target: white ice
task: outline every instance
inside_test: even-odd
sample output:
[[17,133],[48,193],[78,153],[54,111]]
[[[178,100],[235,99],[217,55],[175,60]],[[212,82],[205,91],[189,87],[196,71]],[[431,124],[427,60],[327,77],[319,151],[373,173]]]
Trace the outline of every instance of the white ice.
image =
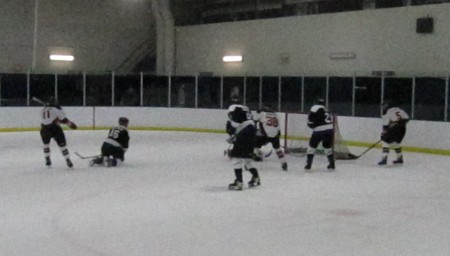
[[[326,159],[319,156],[314,160],[313,173],[305,173],[303,169],[305,158],[287,156],[289,172],[282,171],[275,154],[257,165],[263,183],[260,187],[228,192],[227,185],[234,180],[232,165],[222,152],[227,148],[225,134],[142,131],[131,131],[131,143],[124,165],[118,168],[88,167],[88,161],[77,158],[73,153],[77,151],[85,155],[96,155],[107,132],[103,131],[67,131],[68,147],[75,166],[74,170],[67,168],[61,153],[54,143],[51,144],[53,167],[45,168],[39,132],[0,133],[0,255],[7,256],[224,256],[236,255],[257,256],[393,255],[424,256],[450,255],[450,157],[406,152],[404,166],[380,167],[376,165],[380,155],[380,149],[374,149],[357,160],[337,161],[337,171],[330,173],[325,171]],[[351,148],[356,155],[365,148]],[[247,171],[243,178],[247,180],[251,177]]]

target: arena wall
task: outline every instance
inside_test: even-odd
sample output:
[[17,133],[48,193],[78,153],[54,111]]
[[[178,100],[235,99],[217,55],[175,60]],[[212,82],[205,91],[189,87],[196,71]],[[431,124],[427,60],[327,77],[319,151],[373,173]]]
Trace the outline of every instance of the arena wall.
[[[176,27],[176,75],[193,75],[202,72],[208,72],[218,75],[280,76],[305,74],[310,76],[366,74],[372,75],[372,71],[394,71],[396,75],[425,75],[448,74],[450,70],[450,58],[448,44],[450,40],[450,31],[445,24],[450,24],[450,3],[442,4],[383,9],[373,9],[360,11],[297,16],[292,17],[180,27]],[[432,33],[424,34],[416,32],[417,18],[432,17],[434,22],[434,29]],[[222,63],[223,55],[243,55],[243,61],[239,63]]]
[[[224,129],[227,118],[227,110],[207,109],[175,108],[127,107],[65,107],[64,109],[69,119],[73,120],[81,129],[104,129],[116,125],[119,116],[127,116],[130,120],[130,130],[158,130],[165,131],[169,130],[184,131],[225,133]],[[411,120],[408,125],[408,130],[404,142],[405,150],[412,151],[450,155],[450,137],[445,135],[450,133],[450,123]],[[346,117],[342,116],[338,118],[340,131],[343,137],[349,145],[360,146],[367,146],[379,140],[381,129],[381,118]],[[0,112],[0,131],[6,132],[27,131],[38,131],[40,124],[40,107],[1,107]],[[281,123],[284,124],[284,115],[280,114]],[[224,140],[228,137],[224,133]],[[307,132],[308,129],[301,129]],[[299,125],[307,125],[299,123]]]

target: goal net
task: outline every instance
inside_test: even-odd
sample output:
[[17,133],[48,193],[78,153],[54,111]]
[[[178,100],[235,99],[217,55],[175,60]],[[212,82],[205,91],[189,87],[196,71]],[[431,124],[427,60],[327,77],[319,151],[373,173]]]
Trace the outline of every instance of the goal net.
[[[285,112],[284,133],[284,145],[285,153],[300,156],[306,155],[306,151],[308,147],[309,138],[310,138],[312,131],[307,125],[308,113],[299,113]],[[343,139],[340,132],[338,124],[338,119],[337,115],[333,114],[334,139],[333,146],[333,150],[335,159],[356,159],[357,157],[350,152]],[[323,154],[323,148],[320,144],[316,152],[316,153]]]

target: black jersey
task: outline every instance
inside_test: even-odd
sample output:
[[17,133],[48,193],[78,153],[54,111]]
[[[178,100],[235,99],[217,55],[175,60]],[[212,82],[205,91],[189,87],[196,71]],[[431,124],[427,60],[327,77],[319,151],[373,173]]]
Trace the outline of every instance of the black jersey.
[[333,128],[332,121],[332,117],[326,108],[322,105],[314,105],[311,109],[311,110],[308,116],[308,126],[315,131],[319,131],[332,130]]
[[119,125],[119,126],[114,127],[109,130],[108,136],[105,142],[117,147],[120,147],[125,150],[128,149],[129,145],[129,141],[130,139],[128,131],[126,127],[124,126]]
[[252,120],[247,120],[241,124],[236,130],[234,135],[235,137],[233,143],[233,147],[230,153],[230,157],[243,158],[251,158],[255,146],[256,128]]

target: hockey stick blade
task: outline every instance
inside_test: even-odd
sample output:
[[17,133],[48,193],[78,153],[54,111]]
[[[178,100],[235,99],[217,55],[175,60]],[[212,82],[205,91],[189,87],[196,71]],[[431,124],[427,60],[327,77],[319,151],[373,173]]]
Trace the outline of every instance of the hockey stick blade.
[[74,152],[75,156],[76,155],[81,159],[89,159],[99,157],[100,155],[87,156],[83,156],[78,153],[79,152]]
[[359,155],[358,156],[357,155],[355,159],[357,159],[364,155],[373,148],[378,145],[381,141],[381,139],[379,140],[373,144]]

